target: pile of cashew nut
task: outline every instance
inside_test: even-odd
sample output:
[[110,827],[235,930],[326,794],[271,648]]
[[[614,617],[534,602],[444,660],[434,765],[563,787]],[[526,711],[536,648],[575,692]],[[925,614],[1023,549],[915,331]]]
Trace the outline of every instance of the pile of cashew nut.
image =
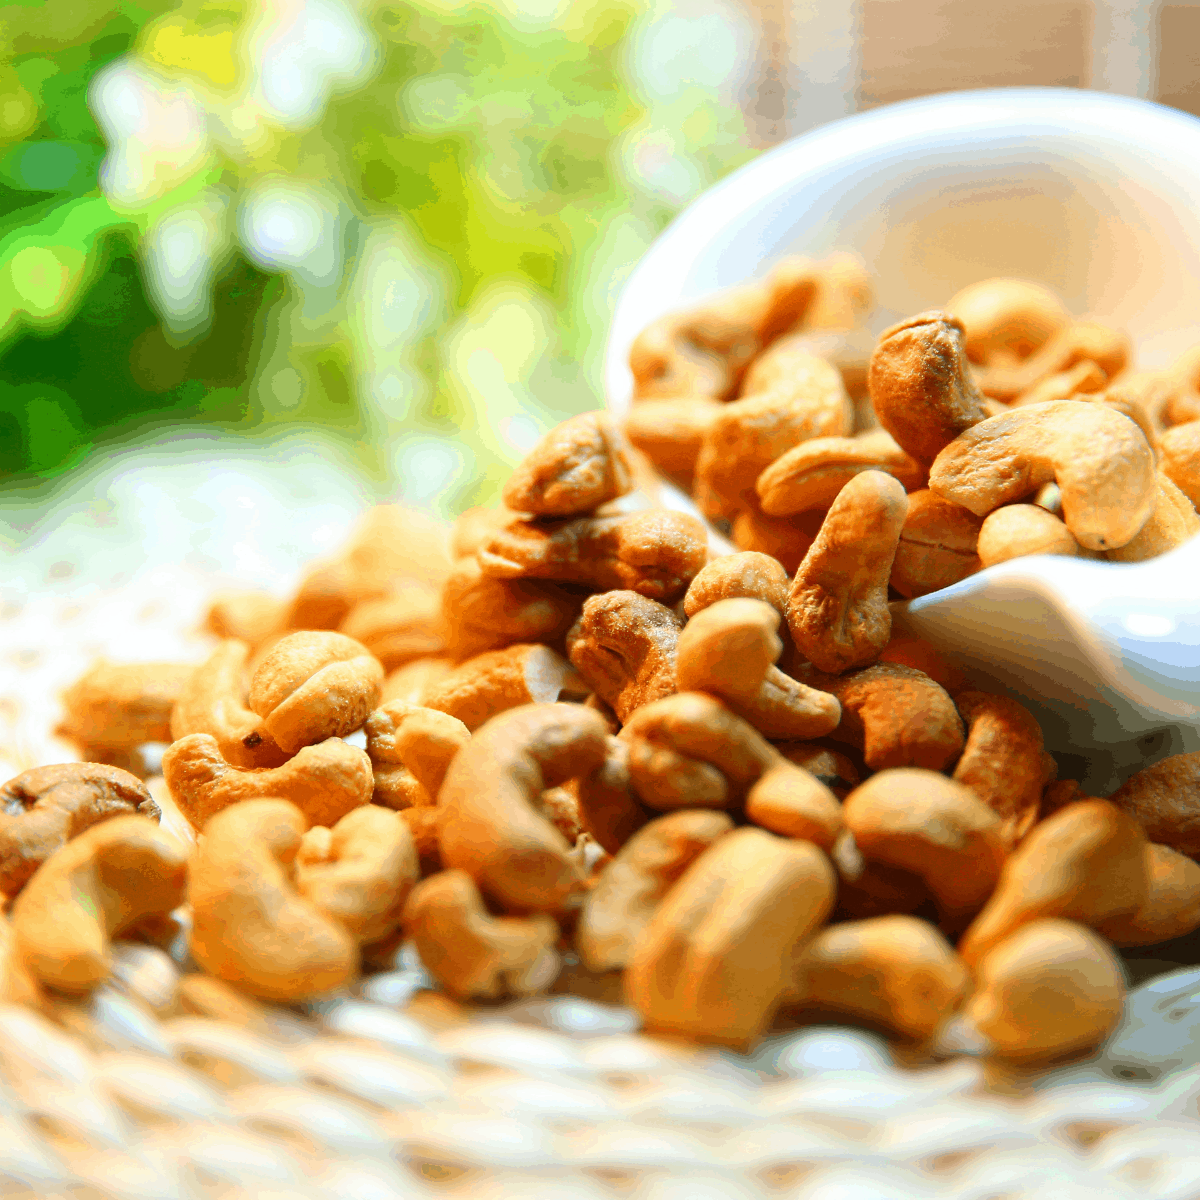
[[[626,423],[592,411],[549,432],[508,479],[501,507],[467,511],[447,534],[397,506],[372,509],[346,548],[313,566],[290,598],[249,592],[216,595],[206,616],[212,651],[201,665],[95,663],[65,695],[61,730],[90,762],[35,769],[5,784],[0,839],[8,997],[36,1005],[47,994],[84,995],[109,975],[112,938],[187,936],[191,970],[254,996],[288,1004],[349,986],[411,942],[439,986],[459,1000],[489,1001],[556,988],[609,988],[658,1033],[747,1048],[776,1022],[844,1021],[884,1032],[914,1055],[970,1052],[1035,1067],[1094,1049],[1120,1020],[1125,977],[1113,947],[1152,946],[1200,927],[1200,754],[1149,765],[1105,800],[1062,778],[1032,714],[1010,697],[975,691],[933,647],[892,633],[889,599],[938,589],[1006,556],[1043,551],[1137,559],[1175,544],[1200,524],[1200,366],[1133,376],[1126,338],[1095,323],[1072,321],[1053,297],[1030,285],[991,280],[887,331],[873,347],[858,327],[871,293],[860,267],[845,257],[783,264],[768,279],[654,324],[632,351],[639,396]],[[728,525],[739,550],[717,555],[700,520],[655,506],[650,464],[689,483],[704,514]],[[142,745],[167,742],[159,778],[138,778]]]

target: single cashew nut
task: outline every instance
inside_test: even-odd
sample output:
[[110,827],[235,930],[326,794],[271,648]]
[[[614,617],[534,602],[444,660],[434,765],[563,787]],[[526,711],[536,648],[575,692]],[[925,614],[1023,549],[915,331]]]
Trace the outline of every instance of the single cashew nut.
[[616,427],[611,417],[601,412],[588,412],[568,419],[545,435],[514,470],[503,489],[503,502],[511,510],[547,517],[560,517],[586,514],[603,504],[629,492],[633,486],[628,462]]
[[533,703],[553,703],[567,696],[583,696],[588,690],[568,661],[550,647],[540,644],[515,644],[500,650],[488,651],[465,661],[428,692],[423,706],[451,715],[472,732],[501,712]]
[[1195,508],[1200,509],[1200,419],[1179,424],[1160,435],[1161,469],[1186,496]]
[[396,670],[385,678],[381,691],[381,705],[396,701],[419,704],[428,693],[453,671],[455,663],[448,657],[432,657],[415,660]]
[[606,755],[607,728],[600,715],[577,704],[537,704],[511,710],[489,721],[453,759],[439,795],[441,857],[448,867],[465,870],[487,895],[507,910],[557,912],[583,879],[564,838],[535,808],[543,791],[599,769]]
[[65,717],[57,732],[82,746],[108,749],[131,749],[149,742],[169,742],[171,712],[194,670],[194,665],[162,662],[117,664],[100,659],[62,695]]
[[470,740],[470,731],[464,723],[451,715],[425,706],[392,700],[371,713],[364,726],[367,739],[367,752],[377,772],[381,764],[399,764],[407,768],[428,797],[428,804],[435,801],[453,756]]
[[574,943],[585,966],[593,972],[624,969],[634,943],[665,895],[688,867],[710,845],[733,829],[733,822],[726,814],[709,810],[683,810],[655,819],[632,836],[602,871],[597,882],[584,899]]
[[684,611],[688,619],[721,600],[737,598],[752,598],[770,604],[784,617],[789,583],[788,574],[778,560],[769,554],[753,552],[742,552],[722,556],[706,564],[694,578],[684,598]]
[[171,713],[170,728],[171,740],[177,740],[193,734],[207,734],[216,739],[222,756],[232,765],[244,768],[275,767],[285,763],[288,756],[261,727],[260,718],[243,705],[243,679],[250,650],[248,643],[234,639],[227,639],[221,643],[205,663],[195,669],[183,689]]
[[766,737],[804,739],[822,736],[836,728],[842,714],[837,700],[828,693],[796,681],[773,665],[784,647],[776,633],[780,619],[777,609],[758,599],[739,598],[719,601],[698,613],[686,624],[678,640],[676,677],[681,690],[713,693]]
[[942,935],[929,923],[907,915],[890,915],[837,924],[819,932],[808,944],[798,962],[799,1003],[806,1010],[862,1021],[910,1039],[928,1039],[962,1002],[969,988],[969,972]]
[[345,927],[296,890],[293,865],[308,823],[298,807],[284,800],[266,799],[242,803],[214,816],[193,858],[187,892],[193,911],[191,953],[206,971],[261,998],[287,1002],[327,992],[350,981],[359,971],[357,944]]
[[1121,963],[1101,938],[1087,929],[1066,920],[1038,920],[1014,931],[981,959],[975,969],[977,989],[962,1009],[961,1024],[985,1039],[994,1056],[1019,1062],[1054,1059],[1098,1045],[1115,1029],[1123,1014],[1125,993]]
[[1189,934],[1200,926],[1200,865],[1169,847],[1147,842],[1144,849],[1148,886],[1146,900],[1134,914],[1096,923],[1097,931],[1120,948],[1154,945]]
[[1166,473],[1160,471],[1158,475],[1157,498],[1154,509],[1149,519],[1137,534],[1123,546],[1108,551],[1106,557],[1113,561],[1128,562],[1140,562],[1168,552],[1183,544],[1200,532],[1200,518],[1191,501]]
[[810,843],[780,839],[759,829],[742,828],[720,838],[693,862],[655,911],[636,940],[625,973],[626,999],[641,1015],[648,1029],[744,1048],[760,1036],[780,1003],[796,990],[796,958],[832,909],[837,877],[824,854]]
[[972,362],[986,365],[993,360],[1018,361],[1028,357],[1068,324],[1069,314],[1057,296],[1044,286],[1024,280],[998,277],[979,281],[961,290],[945,306],[959,320],[964,330],[964,349]]
[[413,837],[407,826],[396,813],[372,804],[351,811],[332,827],[312,827],[305,833],[295,857],[295,888],[329,918],[341,924],[359,945],[381,940],[400,926],[403,907],[418,878],[419,866]]
[[1163,844],[1192,858],[1200,857],[1200,752],[1170,756],[1133,775],[1109,799],[1140,824],[1151,842]]
[[704,438],[721,409],[721,403],[698,396],[646,401],[635,404],[625,418],[624,431],[630,443],[664,473],[680,480],[690,486]]
[[1006,862],[993,895],[960,940],[957,951],[972,966],[1020,926],[1042,918],[1063,918],[1091,926],[1137,913],[1147,899],[1148,883],[1144,850],[1146,839],[1139,824],[1111,802],[1091,799],[1069,804],[1034,827]]
[[606,741],[606,754],[603,764],[591,773],[579,776],[568,785],[576,797],[582,826],[607,853],[616,855],[628,840],[650,820],[651,814],[641,803],[634,789],[629,769],[629,742],[610,735]]
[[567,634],[566,644],[571,663],[594,692],[613,709],[623,723],[639,706],[676,693],[676,655],[681,622],[671,610],[632,591],[613,591],[587,598],[579,619]]
[[739,513],[732,521],[732,541],[739,550],[766,554],[777,559],[786,572],[794,573],[818,534],[825,514],[818,509],[791,517],[777,518],[767,516],[754,504]]
[[382,665],[358,642],[339,633],[306,631],[288,635],[275,644],[259,665],[251,684],[248,705],[262,720],[264,729],[279,746],[289,753],[332,737],[341,737],[359,728],[378,702],[384,673]]
[[385,672],[390,672],[413,660],[444,653],[445,647],[443,623],[438,595],[425,586],[410,585],[386,596],[364,600],[352,609],[340,626],[338,632],[362,645],[369,655],[378,661]]
[[926,488],[909,493],[907,514],[900,535],[890,577],[890,585],[906,597],[918,597],[957,583],[980,569],[981,565],[977,544],[982,522],[978,517],[960,505],[945,500]]
[[1012,402],[1012,408],[1026,404],[1050,402],[1076,398],[1082,393],[1095,393],[1103,389],[1107,381],[1107,375],[1097,364],[1089,360],[1083,360],[1062,371],[1047,375],[1019,394]]
[[33,975],[43,983],[62,992],[81,994],[89,991],[111,974],[110,942],[123,931],[146,917],[169,913],[183,901],[187,871],[187,855],[182,845],[145,817],[134,815],[114,818],[83,833],[43,862],[13,904],[12,922],[20,952]]
[[1151,516],[1157,495],[1153,453],[1135,422],[1101,405],[1066,401],[1025,407],[979,422],[946,446],[930,469],[929,486],[934,492],[965,507],[982,517],[1004,504],[1024,498],[1052,479],[1060,485],[1064,522],[1081,546],[1094,550],[1112,549],[1128,543]]
[[982,396],[972,379],[963,344],[963,327],[957,318],[942,310],[929,310],[902,321],[881,333],[869,368],[869,391],[881,424],[904,451],[918,461],[928,463],[963,432],[987,417]]
[[210,818],[227,807],[252,799],[283,798],[296,805],[311,822],[331,826],[349,811],[370,801],[374,783],[369,759],[365,752],[336,738],[303,749],[283,765],[272,769],[244,770],[233,766],[223,758],[216,739],[199,733],[177,740],[163,756],[163,774],[173,801],[196,830],[204,829]]
[[750,822],[785,837],[810,841],[827,852],[831,851],[843,829],[843,813],[837,798],[825,784],[806,770],[786,760],[781,760],[764,772],[746,794],[745,815]]
[[1059,517],[1038,504],[1009,504],[996,509],[985,518],[979,531],[977,547],[980,564],[986,567],[1018,557],[1041,554],[1076,557],[1084,553],[1075,537]]
[[618,736],[629,744],[629,773],[642,804],[657,810],[684,808],[727,808],[741,804],[750,788],[778,759],[777,753],[753,727],[711,696],[701,693],[681,693],[638,708]]
[[873,662],[887,644],[892,626],[888,604],[888,581],[908,506],[903,486],[888,474],[870,470],[852,479],[841,491],[826,516],[819,533],[795,574],[788,599],[788,623],[797,649],[822,671],[836,673]]
[[1000,822],[993,812],[967,788],[935,772],[918,769],[890,769],[872,776],[845,799],[842,816],[864,859],[911,872],[921,879],[936,902],[942,926],[956,933],[982,907],[994,890],[1008,850]]
[[1003,834],[1009,847],[1018,844],[1037,820],[1043,791],[1050,779],[1048,768],[1053,766],[1053,759],[1048,764],[1040,727],[1028,710],[1011,698],[974,691],[959,693],[955,702],[967,726],[967,736],[962,755],[953,772],[954,779],[968,787],[985,804],[1001,818]]
[[1081,321],[1067,325],[1056,333],[1038,350],[1018,363],[996,361],[978,375],[980,390],[989,397],[1008,403],[1046,377],[1064,372],[1083,360],[1093,362],[1110,380],[1124,371],[1130,359],[1132,344],[1126,334],[1095,322]]
[[452,994],[461,998],[497,999],[507,994],[519,996],[535,993],[551,986],[562,964],[554,948],[560,931],[552,917],[540,913],[527,917],[493,917],[487,910],[470,874],[451,868],[423,881],[415,887],[405,908],[404,923],[426,968]]
[[137,812],[157,821],[157,808],[148,790],[137,777],[116,767],[92,763],[70,763],[35,768],[13,778],[0,787],[0,890],[10,896],[17,893],[41,865],[70,841],[98,823]]
[[212,597],[204,621],[204,628],[221,639],[237,639],[255,649],[284,628],[285,602],[265,591],[222,591]]

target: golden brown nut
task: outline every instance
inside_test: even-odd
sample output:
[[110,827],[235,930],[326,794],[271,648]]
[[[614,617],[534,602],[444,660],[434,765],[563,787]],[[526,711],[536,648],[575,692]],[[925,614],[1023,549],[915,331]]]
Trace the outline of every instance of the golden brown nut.
[[150,817],[157,807],[142,782],[126,770],[95,763],[69,763],[35,768],[11,779],[0,788],[0,891],[11,896],[20,890],[42,863],[73,839],[95,824],[137,812]]
[[1058,401],[1076,398],[1082,393],[1099,393],[1105,386],[1108,377],[1096,363],[1085,359],[1063,371],[1048,375],[1025,390],[1012,401],[1012,408],[1027,404]]
[[194,665],[162,662],[117,664],[100,659],[62,695],[65,717],[57,732],[82,746],[110,749],[131,749],[148,742],[170,742],[170,714],[195,669]]
[[852,479],[843,489],[826,516],[820,532],[794,576],[788,602],[788,623],[796,648],[822,671],[839,672],[874,661],[890,639],[891,617],[887,605],[887,584],[907,508],[907,498],[900,482],[879,471],[869,471]]
[[585,514],[631,490],[632,479],[622,443],[612,418],[603,412],[588,412],[568,419],[546,434],[514,470],[503,490],[503,502],[510,510],[545,517],[567,517]]
[[1200,420],[1177,425],[1160,435],[1159,444],[1162,457],[1161,469],[1190,500],[1194,508],[1200,509]]
[[861,781],[859,770],[845,754],[814,742],[776,743],[776,748],[787,761],[805,770],[841,799]]
[[781,836],[809,841],[828,853],[843,831],[843,813],[837,798],[827,786],[808,771],[783,758],[768,768],[752,786],[746,796],[745,814],[748,821]]
[[1163,471],[1159,471],[1156,504],[1149,519],[1134,537],[1122,547],[1109,550],[1105,556],[1111,560],[1122,562],[1140,562],[1168,552],[1187,542],[1200,531],[1200,517],[1190,500]]
[[340,633],[362,644],[369,654],[379,661],[385,672],[390,672],[415,659],[439,655],[445,650],[444,631],[440,605],[436,594],[425,588],[413,586],[383,597],[361,601],[350,612],[339,628]]
[[946,303],[946,309],[964,325],[964,349],[972,362],[987,365],[991,360],[1016,361],[1026,358],[1068,324],[1069,314],[1059,299],[1051,290],[1033,282],[1012,278],[990,278],[967,286]]
[[1085,359],[1092,361],[1112,380],[1129,365],[1132,347],[1128,335],[1095,322],[1079,321],[1066,326],[1053,335],[1041,348],[1018,363],[998,362],[979,373],[979,388],[988,397],[1008,403],[1045,377],[1063,372]]
[[261,661],[253,677],[248,700],[249,708],[261,718],[264,731],[287,753],[357,730],[378,703],[384,671],[380,663],[359,643],[339,633],[327,631],[303,631],[281,638]]
[[1157,496],[1153,453],[1134,421],[1102,405],[1065,402],[1029,406],[977,423],[944,448],[930,470],[929,486],[934,492],[983,516],[1004,504],[1024,498],[1052,479],[1061,488],[1064,521],[1079,543],[1090,550],[1108,550],[1128,543],[1150,517]]
[[1038,504],[1008,504],[995,510],[983,519],[977,542],[979,561],[986,567],[1018,557],[1042,554],[1076,557],[1084,553],[1075,538],[1060,518]]
[[922,596],[958,582],[979,570],[981,563],[976,548],[982,522],[977,516],[961,506],[943,499],[926,488],[909,494],[907,514],[900,535],[890,577],[891,586],[907,598]]
[[872,357],[869,376],[870,395],[881,424],[907,454],[924,463],[931,462],[955,437],[987,417],[982,397],[972,379],[963,346],[963,326],[956,318],[941,310],[930,310],[906,319],[884,331]]
[[566,642],[570,661],[588,685],[614,710],[623,723],[639,706],[676,693],[676,654],[681,623],[671,610],[631,591],[614,591],[590,597],[584,604],[581,617],[568,633]]
[[483,574],[505,580],[528,578],[569,583],[598,591],[628,589],[656,600],[673,601],[679,598],[705,562],[708,538],[701,523],[693,517],[660,508],[623,515],[578,518],[549,522],[518,516],[483,542],[476,556]]
[[775,518],[766,516],[755,504],[745,509],[734,518],[732,525],[732,539],[738,550],[764,553],[777,559],[787,573],[794,573],[819,532],[824,515],[819,509],[791,517]]
[[642,805],[634,789],[629,770],[629,743],[610,735],[606,741],[606,754],[603,764],[590,774],[580,776],[568,785],[576,797],[581,825],[607,853],[615,855],[630,838],[651,819],[652,813]]
[[1097,931],[1120,948],[1154,945],[1191,933],[1200,926],[1200,865],[1169,847],[1147,842],[1144,850],[1148,883],[1147,898],[1135,914],[1098,923]]
[[722,837],[696,859],[663,900],[636,941],[624,976],[627,1001],[640,1013],[648,1029],[744,1048],[762,1034],[779,1004],[796,990],[796,959],[831,910],[837,881],[827,858],[810,843],[780,839],[759,829],[743,828]]
[[788,574],[778,560],[768,554],[748,551],[724,555],[706,564],[694,578],[684,598],[684,612],[689,619],[718,601],[733,598],[752,598],[769,603],[784,617],[789,583]]
[[689,488],[704,437],[723,406],[719,402],[696,397],[647,401],[634,405],[625,419],[624,430],[630,442],[663,472],[684,482]]
[[862,920],[881,916],[912,913],[933,903],[928,891],[919,875],[878,862],[868,862],[858,849],[852,833],[845,828],[835,843],[830,856],[839,876],[837,917]]
[[456,663],[448,657],[434,657],[415,660],[389,674],[382,685],[380,700],[381,705],[397,701],[416,704],[455,669]]
[[470,740],[470,732],[464,723],[445,712],[401,701],[393,701],[382,705],[371,714],[364,726],[367,738],[367,752],[377,773],[380,765],[400,765],[409,770],[432,804],[436,798],[450,764],[456,753]]
[[222,639],[232,638],[246,642],[253,650],[283,629],[286,603],[269,593],[258,591],[230,591],[217,593],[211,600],[204,621],[204,628]]
[[1200,857],[1200,752],[1172,756],[1153,764],[1134,775],[1110,797],[1111,802],[1127,813],[1141,825],[1150,841],[1166,845],[1192,858]]

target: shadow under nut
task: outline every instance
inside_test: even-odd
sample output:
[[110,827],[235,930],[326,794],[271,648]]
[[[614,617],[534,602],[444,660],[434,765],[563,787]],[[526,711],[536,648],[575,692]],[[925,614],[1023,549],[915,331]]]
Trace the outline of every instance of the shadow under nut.
[[1028,406],[979,422],[944,448],[930,469],[929,489],[983,517],[1000,506],[1032,494],[1043,484],[1056,481],[1061,491],[1064,522],[1081,545],[1094,551],[1119,547],[1131,541],[1153,513],[1158,494],[1153,452],[1133,420],[1101,405],[1064,401]]

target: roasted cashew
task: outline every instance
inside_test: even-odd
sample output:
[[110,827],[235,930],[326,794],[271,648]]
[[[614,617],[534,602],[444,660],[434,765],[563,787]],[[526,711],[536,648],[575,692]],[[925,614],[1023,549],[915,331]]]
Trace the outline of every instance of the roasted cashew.
[[977,550],[980,563],[985,568],[1017,557],[1042,554],[1077,557],[1084,553],[1074,536],[1060,518],[1039,504],[1007,504],[991,512],[983,521],[978,533]]
[[1089,550],[1113,549],[1129,542],[1150,517],[1157,497],[1153,454],[1140,429],[1130,419],[1102,405],[1065,401],[1042,405],[1031,405],[978,423],[960,435],[939,454],[930,471],[929,485],[932,491],[967,508],[981,517],[1002,505],[1029,495],[1046,482],[1057,481],[1062,494],[1063,519],[1079,543]]
[[1007,846],[999,818],[967,788],[931,770],[893,769],[879,772],[855,789],[845,800],[842,815],[864,859],[911,872],[920,878],[934,898],[943,927],[955,933],[984,905],[995,886],[1006,856]]
[[606,753],[604,761],[595,771],[578,777],[569,785],[576,798],[583,827],[607,853],[615,855],[630,838],[649,821],[651,814],[641,803],[633,787],[629,769],[629,743],[611,735],[606,740]]
[[336,738],[305,748],[278,768],[243,771],[226,762],[215,739],[202,733],[177,740],[163,756],[163,773],[173,800],[193,827],[200,831],[223,808],[253,799],[278,798],[293,802],[311,822],[331,826],[350,810],[370,801],[374,783],[369,759],[364,752]]
[[919,876],[914,873],[877,862],[868,862],[858,849],[852,833],[845,828],[829,854],[839,876],[838,901],[838,916],[861,921],[881,916],[913,913],[932,902],[928,890]]
[[908,506],[903,486],[891,476],[873,470],[854,477],[840,492],[794,577],[788,599],[788,623],[796,648],[821,670],[836,673],[874,661],[888,642],[892,619],[887,605],[888,581]]
[[614,591],[587,598],[578,621],[567,634],[566,643],[571,663],[594,692],[613,709],[623,723],[641,705],[676,693],[676,655],[681,622],[671,610],[632,591]]
[[425,696],[454,670],[456,663],[448,657],[433,657],[414,660],[385,677],[381,690],[381,705],[396,701],[415,704],[420,704]]
[[113,663],[100,659],[63,694],[64,719],[56,732],[86,749],[94,748],[100,751],[129,750],[149,742],[170,742],[170,714],[196,666],[190,664],[166,663]]
[[171,713],[170,722],[171,740],[177,740],[193,734],[208,734],[217,741],[222,756],[232,765],[244,768],[276,767],[286,762],[288,756],[261,727],[260,718],[243,704],[243,679],[250,650],[248,643],[228,638],[221,643],[205,663],[194,670]]
[[575,946],[585,966],[593,972],[624,969],[635,941],[666,894],[692,862],[715,841],[732,830],[733,822],[726,814],[709,810],[682,810],[655,819],[633,835],[602,871],[597,882],[584,899],[575,936]]
[[814,673],[805,677],[814,685],[832,693],[842,705],[842,719],[830,738],[862,749],[866,765],[875,771],[890,767],[919,767],[941,772],[958,757],[964,746],[964,727],[952,700],[942,687],[920,670],[897,663],[882,662],[843,676],[831,676]]
[[378,660],[386,673],[416,659],[441,654],[446,650],[440,604],[436,593],[423,586],[410,586],[382,597],[365,600],[355,605],[339,628],[339,633],[360,643],[369,655]]
[[747,373],[741,398],[723,406],[706,431],[696,463],[693,494],[699,508],[709,517],[732,518],[750,503],[756,503],[755,482],[764,469],[792,447],[815,437],[843,437],[853,431],[853,412],[837,369],[791,339],[782,339],[761,355]]
[[861,782],[860,772],[846,755],[821,745],[808,742],[777,743],[776,747],[785,759],[794,765],[802,768],[825,786],[840,799]]
[[843,813],[837,798],[825,784],[808,771],[782,758],[766,770],[752,786],[746,796],[745,815],[750,822],[785,837],[810,841],[823,850],[830,852],[843,830]]
[[1081,361],[1088,360],[1094,363],[1112,380],[1128,366],[1132,347],[1128,335],[1095,322],[1081,321],[1067,325],[1056,333],[1035,352],[1018,363],[997,363],[980,372],[978,378],[980,390],[988,397],[1004,402],[1010,402],[1045,377],[1063,372]]
[[684,598],[684,612],[689,619],[718,601],[735,598],[750,598],[767,602],[784,617],[789,583],[788,574],[776,558],[768,554],[753,552],[739,552],[718,557],[704,566],[692,581]]
[[358,973],[358,951],[350,932],[295,889],[294,862],[308,823],[300,809],[284,800],[264,799],[239,804],[213,817],[193,858],[187,891],[194,915],[190,943],[193,956],[206,971],[257,996],[285,1003],[326,992],[350,981]]
[[503,489],[503,502],[511,510],[546,517],[566,517],[586,514],[603,504],[629,492],[633,486],[628,462],[613,418],[602,412],[587,412],[566,420],[545,435],[514,470]]
[[1200,419],[1183,424],[1179,424],[1160,435],[1161,469],[1186,496],[1195,508],[1200,509]]
[[675,399],[653,400],[633,405],[624,422],[624,431],[631,444],[653,462],[658,469],[684,483],[689,489],[705,435],[722,408],[721,402],[698,397],[683,397]]
[[962,1002],[969,989],[969,972],[942,935],[929,923],[907,915],[887,915],[859,921],[842,922],[820,931],[807,945],[798,962],[798,1008],[860,1021],[910,1039],[927,1039]]
[[238,639],[255,649],[284,628],[286,603],[266,591],[221,591],[212,598],[204,619],[204,628],[221,639]]
[[476,555],[483,574],[502,579],[532,578],[581,585],[593,591],[628,589],[653,599],[672,602],[680,597],[704,563],[707,552],[707,536],[701,523],[692,517],[662,508],[606,517],[588,516],[553,522],[539,521],[520,514],[482,543]]
[[890,577],[891,586],[906,597],[918,597],[954,584],[979,570],[982,565],[976,547],[982,523],[978,517],[960,505],[945,500],[927,489],[909,493],[907,514],[900,535]]
[[701,693],[681,693],[640,707],[622,729],[619,738],[629,744],[629,774],[641,802],[657,811],[685,808],[731,808],[741,804],[751,786],[779,759],[776,751],[748,724],[711,696]]
[[304,835],[295,856],[295,888],[329,918],[341,924],[359,945],[377,941],[392,933],[400,925],[402,909],[420,873],[414,840],[408,826],[393,811],[371,804],[351,811],[332,827],[311,827]]
[[493,917],[487,910],[470,874],[452,868],[425,880],[414,888],[404,912],[404,923],[426,968],[452,994],[461,998],[497,999],[507,994],[522,996],[546,989],[558,974],[560,960],[554,949],[559,933],[557,924],[549,915],[537,914],[526,917]]
[[1137,913],[1147,899],[1148,887],[1145,853],[1146,838],[1137,822],[1106,800],[1085,800],[1066,806],[1034,827],[1006,862],[990,900],[963,935],[957,949],[968,965],[973,965],[1020,926],[1042,918],[1062,918],[1093,926]]
[[1082,393],[1098,393],[1106,386],[1107,375],[1096,363],[1085,359],[1064,370],[1046,376],[1025,390],[1012,401],[1012,407],[1035,403],[1042,403],[1076,398]]
[[13,903],[12,922],[19,950],[34,977],[59,991],[77,994],[88,992],[111,974],[110,943],[119,933],[149,916],[169,913],[183,901],[187,871],[187,854],[181,845],[144,816],[118,816],[81,834],[44,862]]
[[488,722],[453,759],[439,795],[441,857],[448,867],[465,870],[488,896],[507,910],[558,912],[583,879],[563,837],[535,808],[542,791],[598,769],[604,761],[608,734],[602,717],[581,705],[537,704],[508,711]]
[[462,722],[472,732],[499,713],[532,703],[552,703],[569,696],[583,697],[587,689],[568,661],[550,647],[540,644],[514,644],[499,650],[485,652],[463,662],[429,691],[423,702],[426,707],[446,713]]
[[18,775],[0,787],[0,891],[12,896],[21,889],[38,868],[71,840],[98,823],[137,812],[157,820],[157,808],[148,790],[137,777],[116,767],[93,763],[69,763],[36,768]]
[[758,476],[756,490],[763,513],[774,516],[786,516],[815,509],[827,509],[850,479],[864,471],[877,470],[894,475],[909,492],[921,488],[926,478],[925,468],[901,449],[886,430],[876,429],[859,436],[813,438],[793,447],[766,467]]
[[869,393],[881,424],[901,448],[914,459],[927,464],[963,432],[987,417],[983,398],[973,380],[964,349],[963,325],[944,310],[929,310],[900,322],[881,333],[869,369]]
[[776,558],[787,573],[794,573],[810,548],[820,530],[824,515],[819,509],[785,518],[767,517],[755,504],[738,513],[732,523],[732,541],[739,550],[766,554]]
[[739,598],[718,601],[694,615],[679,636],[676,665],[677,685],[684,691],[713,693],[767,738],[807,739],[831,733],[840,720],[840,705],[830,694],[796,681],[773,664],[784,648],[776,632],[779,625],[779,611],[760,599]]
[[390,701],[372,712],[364,726],[367,739],[367,752],[377,773],[380,765],[401,765],[407,768],[428,798],[428,803],[434,803],[453,757],[470,740],[470,731],[464,723],[451,715],[431,708],[400,701]]
[[1132,539],[1123,546],[1106,552],[1109,560],[1124,562],[1139,562],[1166,553],[1194,537],[1200,530],[1200,518],[1191,501],[1166,473],[1160,471],[1158,475],[1156,503],[1149,519]]
[[953,778],[966,786],[1002,820],[1002,831],[1008,846],[1017,845],[1038,819],[1043,790],[1051,779],[1042,734],[1039,724],[1020,703],[1007,697],[968,690],[955,696],[955,703],[966,724],[967,734],[963,752],[953,772]]
[[796,990],[796,959],[832,909],[837,877],[824,854],[808,842],[780,839],[759,829],[743,828],[723,836],[696,859],[660,904],[634,944],[625,973],[625,995],[649,1029],[744,1048],[759,1037],[779,1005]]
[[1057,296],[1047,288],[1025,280],[999,277],[979,281],[959,291],[946,305],[946,309],[957,318],[964,328],[964,348],[969,359],[974,363],[985,365],[995,361],[1006,362],[1020,361],[1036,351],[1069,323],[1069,314]]
[[1200,751],[1169,757],[1147,767],[1130,778],[1110,797],[1111,801],[1139,823],[1151,842],[1163,844],[1192,858],[1200,857]]
[[1144,849],[1148,886],[1146,899],[1134,914],[1096,923],[1097,931],[1118,947],[1129,947],[1154,945],[1189,934],[1200,926],[1200,865],[1169,847],[1147,842]]

